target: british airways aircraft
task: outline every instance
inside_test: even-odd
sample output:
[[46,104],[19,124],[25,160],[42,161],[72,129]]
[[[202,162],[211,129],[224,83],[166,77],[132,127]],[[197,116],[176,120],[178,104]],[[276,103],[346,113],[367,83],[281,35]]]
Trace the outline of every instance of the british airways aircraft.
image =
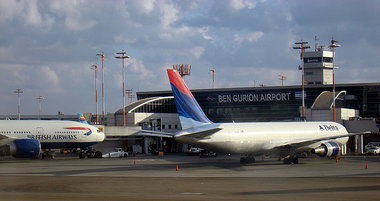
[[310,151],[322,157],[333,157],[338,155],[340,151],[340,145],[346,144],[349,136],[366,133],[348,133],[346,129],[340,124],[333,122],[263,122],[241,123],[214,123],[208,119],[182,79],[176,70],[172,69],[167,69],[167,71],[180,120],[182,130],[174,134],[142,131],[143,135],[172,137],[177,141],[212,151],[235,154],[244,154],[245,156],[240,159],[240,163],[250,163],[255,161],[255,155],[271,152],[275,152],[286,157],[284,159],[284,163],[288,164],[292,163],[297,164],[298,162],[297,153],[306,151]]
[[[50,149],[77,148],[83,149],[98,143],[104,141],[105,137],[104,133],[100,131],[97,127],[89,125],[82,115],[78,113],[78,116],[81,122],[69,121],[39,120],[0,120],[0,155],[10,155],[16,157],[32,157],[36,158],[40,155],[41,150],[45,150],[44,156],[52,157]],[[86,152],[81,152],[80,157],[85,156]],[[101,157],[101,153],[96,154]]]

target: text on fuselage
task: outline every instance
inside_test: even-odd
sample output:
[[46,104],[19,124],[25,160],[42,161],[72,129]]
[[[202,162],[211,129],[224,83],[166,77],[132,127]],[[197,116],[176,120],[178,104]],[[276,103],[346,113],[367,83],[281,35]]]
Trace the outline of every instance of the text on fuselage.
[[337,126],[331,125],[319,125],[320,130],[323,131],[339,131],[339,128]]

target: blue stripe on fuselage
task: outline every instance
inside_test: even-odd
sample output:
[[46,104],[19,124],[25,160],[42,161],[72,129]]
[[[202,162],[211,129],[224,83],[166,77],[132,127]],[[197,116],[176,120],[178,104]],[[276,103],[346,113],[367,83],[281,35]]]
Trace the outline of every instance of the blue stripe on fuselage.
[[179,115],[185,117],[190,118],[196,121],[207,123],[211,123],[211,122],[206,116],[196,101],[196,100],[189,96],[180,92],[172,83],[171,85],[176,104]]

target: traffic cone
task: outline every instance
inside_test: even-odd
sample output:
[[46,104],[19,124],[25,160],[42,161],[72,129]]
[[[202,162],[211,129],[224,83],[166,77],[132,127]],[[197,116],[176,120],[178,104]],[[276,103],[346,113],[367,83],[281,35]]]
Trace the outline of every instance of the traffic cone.
[[365,169],[368,169],[368,163],[366,161]]
[[178,165],[176,165],[176,171],[178,171]]
[[134,159],[134,164],[136,164],[136,159]]
[[336,163],[338,163],[338,157],[336,157]]

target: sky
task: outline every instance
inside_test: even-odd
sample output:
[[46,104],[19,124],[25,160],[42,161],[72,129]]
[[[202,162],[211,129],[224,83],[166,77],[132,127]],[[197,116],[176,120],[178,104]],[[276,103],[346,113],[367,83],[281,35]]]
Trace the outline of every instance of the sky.
[[[307,41],[314,48],[314,36],[318,37],[318,44],[328,46],[332,37],[341,45],[336,52],[336,65],[340,67],[336,72],[336,83],[380,82],[380,0],[322,0],[316,1],[294,0],[129,0],[77,0],[0,0],[0,115],[17,114],[17,94],[13,92],[18,88],[23,90],[21,97],[21,114],[38,114],[38,96],[43,96],[42,107],[42,114],[72,114],[90,112],[95,113],[95,88],[94,71],[89,68],[94,64],[98,64],[98,91],[101,96],[101,62],[96,55],[104,51],[105,56],[104,69],[104,81],[106,113],[112,113],[123,107],[122,94],[122,70],[121,60],[114,58],[117,52],[125,50],[130,58],[126,61],[125,80],[126,89],[133,89],[133,92],[144,91],[171,90],[165,70],[175,64],[191,64],[191,76],[184,77],[189,89],[203,89],[212,87],[212,77],[210,70],[215,67],[215,88],[244,87],[252,87],[261,84],[268,86],[281,86],[279,75],[286,75],[285,85],[300,85],[301,79],[299,51],[292,48],[295,42],[302,40]],[[101,103],[99,95],[99,112]]]

